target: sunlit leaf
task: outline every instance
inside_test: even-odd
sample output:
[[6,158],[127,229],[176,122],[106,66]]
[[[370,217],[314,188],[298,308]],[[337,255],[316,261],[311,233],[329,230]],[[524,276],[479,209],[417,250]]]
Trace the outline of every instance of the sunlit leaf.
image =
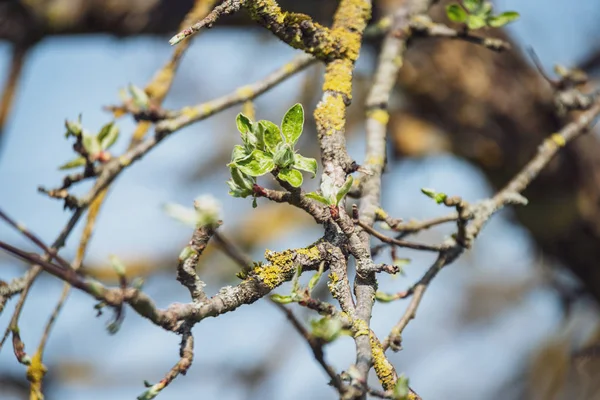
[[344,184],[338,191],[336,195],[336,205],[339,204],[342,199],[350,190],[352,186],[353,180],[353,176],[349,175],[346,180]]
[[262,131],[263,137],[264,142],[267,150],[271,152],[275,152],[277,145],[283,141],[282,135],[278,126],[272,122],[264,120],[259,121],[259,126]]
[[467,19],[468,15],[467,13],[460,5],[456,4],[451,4],[446,7],[446,13],[449,19],[454,22],[459,23],[464,23]]
[[317,167],[317,162],[314,158],[310,158],[304,157],[299,154],[294,154],[294,163],[293,167],[300,170],[306,171],[311,173],[313,178],[316,174],[318,166]]
[[285,139],[288,144],[294,145],[297,141],[301,134],[303,129],[304,119],[304,113],[303,108],[301,104],[294,104],[286,113],[283,118],[281,126],[281,130]]
[[489,17],[488,23],[491,27],[498,28],[504,26],[509,23],[516,20],[520,17],[519,13],[513,11],[509,11],[495,16]]
[[278,178],[287,182],[293,186],[294,187],[299,187],[301,186],[303,182],[303,178],[301,173],[297,170],[291,169],[283,169],[278,173]]
[[285,169],[294,163],[294,153],[291,148],[289,144],[285,143],[281,143],[283,144],[278,145],[277,149],[274,154],[273,157],[274,162],[277,167]]
[[236,161],[232,164],[236,166],[244,173],[250,176],[260,176],[265,174],[269,172],[274,169],[275,165],[272,157],[268,155],[264,152],[260,150],[254,150],[251,154],[244,158]]

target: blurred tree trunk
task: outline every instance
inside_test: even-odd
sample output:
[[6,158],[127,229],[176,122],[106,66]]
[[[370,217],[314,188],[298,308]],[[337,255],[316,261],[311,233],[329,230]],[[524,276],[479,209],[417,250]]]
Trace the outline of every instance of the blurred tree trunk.
[[[417,154],[437,149],[437,141],[431,141],[427,127],[433,124],[448,135],[450,150],[480,166],[495,187],[500,188],[532,157],[541,141],[564,124],[555,114],[550,87],[516,50],[499,55],[474,45],[444,40],[418,39],[410,49],[398,81],[406,100],[404,108],[393,116],[391,128],[398,153],[415,154],[414,148],[423,150]],[[600,301],[600,269],[597,264],[600,256],[600,143],[596,136],[587,135],[566,148],[525,194],[530,200],[530,206],[517,208],[517,216],[522,224],[529,229],[542,250],[554,257],[573,271],[596,299]],[[123,36],[142,34],[172,34],[194,0],[5,0],[0,3],[0,38],[17,44],[33,42],[51,35],[108,34]],[[280,0],[283,8],[309,14],[321,22],[327,22],[337,4],[335,0]],[[376,0],[375,19],[404,0]],[[250,21],[242,14],[222,19],[218,24],[247,25]],[[437,21],[444,21],[442,4],[434,7],[433,11]],[[484,35],[503,36],[501,31],[487,31]]]
[[[393,118],[391,127],[397,153],[408,154],[425,146],[416,142],[425,140],[426,146],[435,147],[437,142],[431,139],[431,131],[445,131],[452,152],[471,161],[481,168],[495,188],[501,188],[531,159],[542,140],[558,130],[567,122],[558,118],[553,104],[551,87],[525,59],[518,49],[500,54],[470,44],[447,40],[417,39],[409,50],[406,62],[399,77],[399,83],[406,100],[402,110]],[[524,194],[530,201],[528,206],[515,208],[518,220],[530,231],[540,248],[570,269],[581,281],[596,300],[600,301],[600,183],[600,142],[597,135],[590,133],[566,147]],[[443,4],[434,8],[434,20],[445,21]],[[492,30],[480,34],[506,38],[502,31]],[[433,124],[437,129],[422,123],[415,123],[415,119]]]

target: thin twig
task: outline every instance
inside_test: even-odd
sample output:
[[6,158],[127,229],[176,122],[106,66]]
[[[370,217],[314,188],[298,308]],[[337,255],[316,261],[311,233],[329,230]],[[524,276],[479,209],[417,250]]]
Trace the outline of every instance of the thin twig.
[[321,340],[310,333],[304,327],[298,320],[293,313],[293,312],[283,305],[275,302],[272,302],[285,313],[287,318],[298,332],[307,342],[311,348],[316,359],[331,379],[331,383],[338,391],[342,396],[346,390],[340,377],[330,365],[324,360],[323,344]]

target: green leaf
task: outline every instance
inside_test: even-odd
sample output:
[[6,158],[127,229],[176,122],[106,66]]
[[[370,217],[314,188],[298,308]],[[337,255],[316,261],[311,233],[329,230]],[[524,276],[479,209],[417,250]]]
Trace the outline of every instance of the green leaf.
[[520,17],[519,13],[513,11],[510,11],[494,16],[488,18],[488,22],[489,26],[496,28],[502,27],[511,22],[516,20]]
[[146,109],[149,105],[149,98],[146,92],[142,89],[132,84],[129,84],[128,88],[132,98],[134,105],[142,109]]
[[327,199],[327,204],[336,204],[335,199],[336,199],[337,189],[334,183],[332,178],[328,175],[324,174],[322,178],[322,181],[320,186],[323,198]]
[[343,323],[339,319],[335,318],[327,317],[323,317],[322,319],[316,320],[311,321],[312,334],[327,343],[331,342],[335,340],[341,335],[346,333],[343,327]]
[[320,262],[319,268],[317,272],[309,281],[308,285],[309,293],[312,292],[312,291],[320,279],[323,273],[324,269],[324,262]]
[[322,203],[326,205],[331,205],[330,201],[326,198],[314,192],[308,192],[310,193],[306,193],[306,197],[313,199]]
[[387,303],[397,300],[397,298],[395,295],[387,293],[380,291],[376,291],[375,296],[375,298],[378,302]]
[[338,191],[336,195],[336,203],[334,204],[338,205],[342,199],[350,190],[352,186],[353,180],[353,176],[349,175],[346,180],[344,184]]
[[278,178],[282,180],[287,182],[296,188],[301,186],[303,182],[303,178],[301,173],[299,171],[292,169],[283,169],[278,173]]
[[466,9],[472,14],[477,14],[477,13],[480,9],[482,6],[483,0],[463,0],[463,4]]
[[294,153],[289,144],[285,143],[281,143],[278,147],[273,156],[274,163],[278,167],[284,169],[288,167],[294,163]]
[[100,146],[102,150],[106,150],[110,148],[114,144],[118,138],[119,134],[119,128],[113,123],[115,122],[110,122],[102,127],[102,128],[98,135],[98,139],[100,142]]
[[65,137],[73,136],[78,137],[82,134],[83,129],[81,123],[81,115],[78,120],[79,121],[65,121],[65,126],[67,129],[67,133],[66,131]]
[[60,170],[64,170],[76,168],[82,166],[86,165],[86,159],[83,157],[78,157],[64,164],[59,167]]
[[235,167],[230,167],[230,171],[233,181],[239,188],[251,191],[252,193],[254,183],[256,182],[256,179],[249,176],[245,174]]
[[464,23],[467,19],[468,15],[467,13],[460,5],[456,4],[451,4],[446,7],[446,13],[449,19],[454,22],[459,23]]
[[410,392],[409,385],[409,381],[407,377],[402,374],[398,378],[395,385],[393,392],[393,400],[408,400]]
[[294,302],[294,300],[292,297],[292,296],[287,295],[287,296],[276,294],[272,294],[270,297],[272,301],[273,301],[280,304],[288,304]]
[[244,146],[239,145],[235,145],[232,152],[232,162],[234,162],[246,157],[250,154],[249,153]]
[[316,174],[318,166],[317,167],[317,162],[314,158],[310,158],[304,157],[299,154],[294,154],[294,163],[293,167],[297,169],[312,173],[312,178],[314,178]]
[[467,21],[467,25],[470,30],[475,30],[483,28],[483,27],[487,26],[487,22],[485,17],[484,16],[474,15],[469,15]]
[[98,154],[102,150],[101,147],[100,143],[97,136],[91,135],[84,133],[82,137],[82,143],[84,148],[90,156],[93,156]]
[[275,152],[278,144],[283,142],[283,139],[280,130],[278,126],[272,122],[264,120],[258,122],[259,126],[262,131],[263,135],[263,139],[266,147],[266,150],[270,150],[270,152]]
[[236,118],[236,126],[240,133],[245,134],[248,132],[252,132],[252,123],[250,119],[248,117],[241,113],[239,113]]
[[284,116],[282,122],[281,126],[281,130],[286,141],[288,143],[294,146],[302,132],[303,128],[304,120],[304,113],[303,108],[301,104],[297,103],[288,110]]
[[110,255],[109,258],[111,265],[119,277],[120,276],[125,276],[126,274],[126,268],[124,263],[115,255]]
[[439,193],[432,189],[428,188],[423,188],[422,187],[421,192],[427,196],[435,200],[437,204],[440,204],[444,202],[447,197],[448,196],[444,193]]
[[245,198],[253,194],[253,191],[249,189],[239,187],[233,180],[229,180],[226,182],[231,190],[227,193],[233,197],[236,197]]
[[187,260],[190,257],[195,254],[199,254],[197,252],[193,250],[190,246],[187,246],[183,248],[178,257],[179,262],[183,262]]
[[493,8],[493,4],[491,2],[487,1],[486,0],[483,4],[480,12],[479,15],[486,17],[490,16],[491,13]]
[[242,172],[250,176],[254,176],[254,177],[263,175],[269,172],[274,169],[275,165],[271,156],[260,150],[252,150],[252,153],[246,157],[238,160],[230,164],[230,166],[233,165],[237,166]]

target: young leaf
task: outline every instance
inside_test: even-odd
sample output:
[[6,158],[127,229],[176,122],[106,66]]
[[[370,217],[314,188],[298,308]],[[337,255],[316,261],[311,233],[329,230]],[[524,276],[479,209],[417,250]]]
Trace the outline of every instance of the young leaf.
[[65,121],[65,127],[67,128],[67,132],[65,133],[65,137],[73,136],[78,137],[81,135],[83,130],[81,124],[81,116],[78,121]]
[[468,15],[467,13],[460,5],[456,4],[451,4],[446,7],[446,13],[449,19],[454,22],[459,23],[464,23],[467,19]]
[[292,296],[286,295],[288,296],[276,294],[272,294],[270,297],[272,301],[273,301],[280,304],[288,304],[294,302]]
[[317,170],[317,162],[314,158],[310,158],[304,157],[299,154],[294,154],[294,163],[293,167],[300,170],[306,171],[311,173],[313,178],[315,177]]
[[490,15],[492,11],[493,5],[491,2],[487,1],[485,1],[482,6],[479,15],[486,17],[490,16]]
[[327,204],[335,204],[336,195],[337,193],[337,189],[332,179],[329,175],[325,174],[324,173],[320,187],[321,188],[322,196],[327,200]]
[[248,117],[241,113],[239,113],[236,118],[236,126],[240,133],[245,134],[248,132],[252,132],[252,123],[250,119]]
[[98,139],[100,143],[102,150],[106,150],[110,148],[114,144],[118,138],[119,134],[119,128],[112,122],[103,126],[101,130],[98,135]]
[[149,98],[145,91],[134,85],[130,84],[128,88],[132,98],[134,105],[142,109],[146,109],[149,105]]
[[245,198],[253,194],[253,191],[251,190],[239,187],[233,180],[229,180],[225,182],[229,185],[230,191],[227,193],[233,197],[236,197]]
[[256,180],[240,171],[237,167],[230,167],[230,172],[234,183],[241,189],[248,190],[252,193],[253,186]]
[[239,160],[248,156],[249,154],[246,149],[246,148],[240,145],[235,145],[232,152],[232,162],[235,162]]
[[375,295],[375,299],[379,302],[384,303],[388,303],[397,300],[397,298],[395,295],[380,291],[376,291]]
[[110,255],[109,258],[111,265],[119,277],[120,276],[125,276],[126,272],[126,268],[124,263],[115,255]]
[[281,143],[278,147],[273,156],[273,159],[276,166],[280,168],[284,168],[284,169],[288,167],[294,163],[294,153],[292,150],[290,145],[286,143]]
[[324,268],[324,261],[320,263],[319,268],[317,272],[309,281],[308,286],[309,292],[313,292],[312,291],[318,282],[322,275]]
[[271,156],[268,155],[262,151],[258,150],[254,150],[251,154],[244,158],[236,161],[230,164],[230,166],[233,165],[237,166],[242,172],[250,176],[254,176],[254,177],[263,175],[269,172],[274,169],[275,165]]
[[509,11],[503,13],[496,16],[489,17],[488,22],[489,26],[496,28],[498,28],[518,19],[520,17],[519,13],[513,11]]
[[299,171],[292,169],[283,169],[278,173],[278,178],[285,181],[289,183],[294,187],[299,187],[303,184],[303,179],[302,175]]
[[352,186],[353,180],[353,176],[349,175],[346,180],[344,184],[338,191],[336,195],[336,203],[334,204],[338,205],[342,199],[350,190]]
[[78,157],[64,164],[59,167],[60,170],[64,170],[76,168],[82,166],[86,165],[86,161],[84,157]]
[[304,113],[302,105],[297,103],[288,110],[284,116],[282,122],[281,126],[281,130],[286,141],[288,143],[294,146],[302,132],[303,128],[304,120]]
[[314,192],[308,192],[310,193],[306,193],[306,197],[313,199],[322,203],[326,205],[331,205],[330,201],[326,198]]
[[409,382],[407,378],[403,374],[398,377],[393,392],[393,400],[408,400],[410,395]]
[[273,123],[265,120],[259,121],[259,126],[263,133],[263,138],[266,148],[266,150],[270,150],[270,152],[275,152],[277,145],[283,141],[279,127]]
[[474,15],[469,15],[467,21],[467,25],[470,30],[475,30],[480,29],[486,26],[487,24],[486,18],[484,16]]
[[90,156],[93,156],[97,154],[102,150],[101,147],[100,143],[97,136],[91,135],[84,133],[83,134],[82,139],[82,143],[84,148]]
[[338,318],[324,317],[322,319],[316,320],[311,321],[312,334],[327,343],[331,342],[337,339],[340,335],[345,333],[344,331],[342,322]]
[[482,6],[483,0],[463,0],[463,4],[466,9],[472,14],[478,14],[478,12]]

